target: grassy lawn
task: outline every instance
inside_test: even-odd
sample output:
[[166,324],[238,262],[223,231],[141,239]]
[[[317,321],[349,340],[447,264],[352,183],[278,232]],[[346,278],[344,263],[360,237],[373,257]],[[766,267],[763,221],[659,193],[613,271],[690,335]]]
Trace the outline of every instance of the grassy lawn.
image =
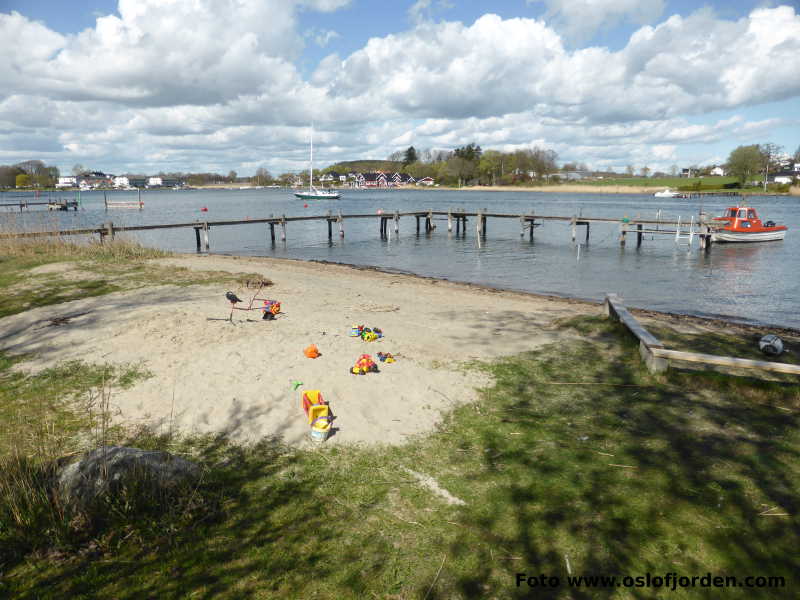
[[[150,527],[132,514],[129,522],[79,545],[39,550],[0,565],[6,593],[19,598],[275,598],[530,598],[528,587],[515,587],[515,573],[555,576],[603,574],[757,575],[785,577],[787,589],[699,589],[669,592],[646,588],[572,589],[565,586],[538,590],[537,598],[777,598],[797,595],[800,471],[800,398],[797,386],[705,373],[672,372],[656,378],[641,367],[636,348],[618,326],[598,318],[562,324],[582,332],[586,341],[566,348],[557,346],[472,368],[487,369],[496,379],[479,402],[456,409],[434,433],[397,448],[322,447],[295,452],[270,439],[244,448],[219,438],[165,439],[139,433],[134,442],[145,447],[162,447],[195,458],[207,468],[197,492],[204,500],[197,512],[177,526]],[[418,475],[427,476],[465,504],[451,504],[419,482]]]
[[629,177],[607,178],[600,180],[593,180],[590,182],[584,182],[578,181],[572,183],[603,186],[637,186],[663,188],[667,187],[687,189],[700,185],[704,189],[721,189],[726,184],[736,183],[736,179],[732,177],[709,176],[701,178],[671,177],[654,178],[646,177]]

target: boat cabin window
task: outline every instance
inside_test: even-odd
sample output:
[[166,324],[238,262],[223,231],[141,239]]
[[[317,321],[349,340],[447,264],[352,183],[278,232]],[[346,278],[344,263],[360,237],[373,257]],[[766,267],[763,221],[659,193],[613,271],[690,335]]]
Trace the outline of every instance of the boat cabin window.
[[737,209],[735,208],[729,208],[726,215],[724,216],[731,217],[736,217],[737,213]]
[[754,219],[758,218],[756,216],[755,210],[751,209],[749,209],[748,212],[748,218],[750,219]]
[[747,209],[740,209],[738,212],[738,218],[747,218]]

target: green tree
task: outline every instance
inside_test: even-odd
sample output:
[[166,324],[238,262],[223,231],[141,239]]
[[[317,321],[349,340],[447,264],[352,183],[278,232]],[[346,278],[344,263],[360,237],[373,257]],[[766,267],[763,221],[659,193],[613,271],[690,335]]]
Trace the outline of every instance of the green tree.
[[742,185],[760,171],[763,163],[763,158],[761,150],[757,144],[751,145],[739,146],[730,153],[727,163],[727,170],[729,174],[737,179]]
[[413,163],[417,162],[418,158],[416,149],[411,145],[405,152],[402,160],[404,168]]
[[482,154],[478,164],[478,173],[483,183],[489,183],[494,186],[501,175],[504,165],[504,154],[495,150],[488,150]]
[[15,181],[15,187],[20,188],[29,187],[31,182],[30,177],[27,173],[21,173],[16,176]]

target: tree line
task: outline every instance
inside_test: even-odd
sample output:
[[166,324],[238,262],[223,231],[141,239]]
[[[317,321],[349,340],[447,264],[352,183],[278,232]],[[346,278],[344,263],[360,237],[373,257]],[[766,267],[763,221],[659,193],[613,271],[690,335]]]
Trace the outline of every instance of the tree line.
[[[787,156],[782,146],[772,143],[739,146],[730,153],[727,163],[727,171],[729,175],[736,178],[740,185],[753,181],[755,177],[762,176],[765,184],[770,173],[774,173],[782,169],[787,160]],[[791,163],[800,163],[800,145],[793,154],[788,158]]]
[[431,177],[443,185],[513,185],[526,182],[550,180],[559,170],[556,164],[557,155],[555,151],[535,147],[508,152],[493,150],[484,150],[474,142],[450,151],[429,149],[418,151],[412,146],[403,151],[394,152],[387,159],[402,162],[402,170],[417,179]]
[[25,188],[29,187],[46,188],[51,188],[57,183],[59,175],[59,168],[47,165],[42,160],[28,160],[12,165],[0,165],[0,188]]

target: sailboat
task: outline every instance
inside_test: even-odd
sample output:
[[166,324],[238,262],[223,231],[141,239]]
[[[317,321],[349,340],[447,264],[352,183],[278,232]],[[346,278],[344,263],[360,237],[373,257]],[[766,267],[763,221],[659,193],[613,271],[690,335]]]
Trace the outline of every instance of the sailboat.
[[313,128],[312,126],[310,141],[309,181],[309,189],[306,191],[298,191],[293,194],[298,198],[304,200],[324,200],[339,199],[341,194],[337,191],[316,188],[313,184]]

